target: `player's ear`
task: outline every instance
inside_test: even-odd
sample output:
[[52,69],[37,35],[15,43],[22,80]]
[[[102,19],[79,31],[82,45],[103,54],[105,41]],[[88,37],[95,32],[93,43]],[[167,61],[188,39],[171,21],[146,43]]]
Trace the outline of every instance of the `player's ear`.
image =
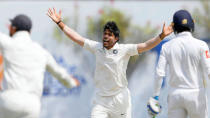
[[174,24],[175,23],[171,22],[171,25],[174,29]]
[[9,30],[10,36],[13,36],[16,31],[17,28],[13,26],[10,25],[10,29]]
[[115,37],[116,42],[120,41],[119,40],[119,37]]

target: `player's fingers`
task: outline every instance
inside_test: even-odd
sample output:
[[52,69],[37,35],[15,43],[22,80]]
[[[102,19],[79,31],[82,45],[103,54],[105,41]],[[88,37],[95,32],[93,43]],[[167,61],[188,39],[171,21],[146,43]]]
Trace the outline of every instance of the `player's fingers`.
[[165,21],[163,24],[163,28],[165,28]]
[[50,8],[49,8],[47,12],[48,12],[49,15],[51,15]]
[[53,6],[53,12],[56,13],[56,10]]
[[163,23],[162,32],[165,32],[165,22]]
[[51,15],[50,8],[48,10],[48,14]]
[[51,15],[48,13],[45,14],[51,18]]
[[61,12],[62,13],[60,9],[59,11],[59,16],[61,16]]
[[53,13],[51,8],[49,8],[49,12],[51,16]]

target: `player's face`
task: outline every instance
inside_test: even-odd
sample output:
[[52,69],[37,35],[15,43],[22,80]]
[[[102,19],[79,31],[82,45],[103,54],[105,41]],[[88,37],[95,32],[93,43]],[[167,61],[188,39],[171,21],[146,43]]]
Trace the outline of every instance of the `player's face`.
[[115,44],[117,42],[118,38],[116,38],[114,34],[108,30],[105,30],[103,36],[103,46],[108,49],[111,49]]

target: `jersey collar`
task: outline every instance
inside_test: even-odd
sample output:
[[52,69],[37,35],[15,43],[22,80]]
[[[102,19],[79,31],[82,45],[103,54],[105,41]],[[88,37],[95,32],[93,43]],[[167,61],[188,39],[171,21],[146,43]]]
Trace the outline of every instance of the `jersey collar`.
[[112,51],[118,48],[119,46],[119,44],[117,43],[110,49],[109,50],[104,47],[102,48],[106,51]]
[[178,34],[177,33],[177,37],[184,36],[192,36],[191,32],[182,32]]
[[13,38],[17,39],[15,38],[20,39],[30,39],[30,34],[26,31],[20,31],[16,32],[13,36]]

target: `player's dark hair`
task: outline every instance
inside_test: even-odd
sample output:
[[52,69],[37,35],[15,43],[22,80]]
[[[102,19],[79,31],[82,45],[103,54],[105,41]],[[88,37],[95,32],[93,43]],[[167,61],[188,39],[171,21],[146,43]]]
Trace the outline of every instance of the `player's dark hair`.
[[115,37],[119,39],[120,31],[115,22],[113,21],[109,21],[105,24],[103,32],[104,31],[108,30],[113,33]]
[[191,28],[177,25],[174,25],[173,30],[174,28],[174,32],[178,34],[179,33],[186,31],[193,32],[193,30]]

